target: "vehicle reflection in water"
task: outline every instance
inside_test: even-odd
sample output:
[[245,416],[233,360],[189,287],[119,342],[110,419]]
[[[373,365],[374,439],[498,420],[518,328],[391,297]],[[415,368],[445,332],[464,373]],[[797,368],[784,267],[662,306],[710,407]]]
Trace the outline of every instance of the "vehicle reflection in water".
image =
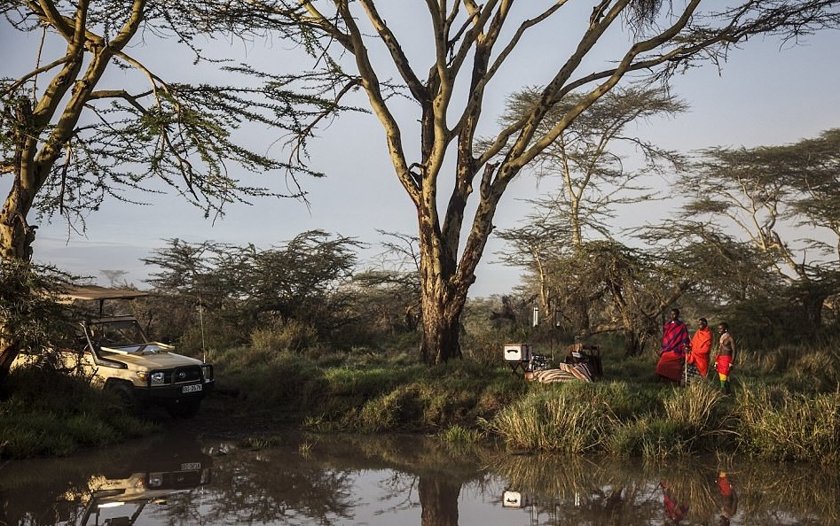
[[756,465],[715,458],[651,466],[639,462],[515,454],[473,447],[454,448],[435,440],[412,437],[334,437],[290,435],[282,438],[283,445],[257,451],[216,441],[171,436],[66,459],[9,462],[0,469],[0,526],[72,525],[76,526],[269,524],[372,525],[399,524],[429,526],[482,525],[621,525],[678,524],[729,525],[840,524],[840,474],[835,470],[791,464]]
[[211,482],[212,458],[203,452],[195,440],[188,438],[170,440],[148,440],[129,446],[64,459],[9,462],[0,471],[0,525],[34,525],[121,526],[148,524],[155,520],[149,518],[168,506],[169,501],[181,494],[187,494]]
[[144,523],[141,518],[147,507],[168,506],[169,500],[179,493],[208,484],[210,480],[210,471],[209,462],[192,461],[169,466],[170,471],[161,471],[132,473],[126,478],[114,479],[97,476],[91,478],[88,482],[88,491],[78,497],[78,501],[83,502],[87,501],[78,524],[82,526],[102,525],[127,526]]

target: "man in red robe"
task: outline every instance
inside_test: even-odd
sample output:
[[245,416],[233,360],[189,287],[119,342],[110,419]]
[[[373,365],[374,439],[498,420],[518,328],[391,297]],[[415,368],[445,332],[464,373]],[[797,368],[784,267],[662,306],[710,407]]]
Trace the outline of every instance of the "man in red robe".
[[699,318],[699,327],[692,337],[690,344],[690,351],[686,361],[696,367],[701,376],[707,377],[711,349],[713,344],[713,334],[705,318]]
[[656,368],[656,374],[671,381],[679,383],[682,377],[684,355],[690,344],[688,329],[684,322],[679,319],[680,313],[679,309],[672,309],[670,314],[671,318],[664,326],[662,343],[660,353],[660,359]]

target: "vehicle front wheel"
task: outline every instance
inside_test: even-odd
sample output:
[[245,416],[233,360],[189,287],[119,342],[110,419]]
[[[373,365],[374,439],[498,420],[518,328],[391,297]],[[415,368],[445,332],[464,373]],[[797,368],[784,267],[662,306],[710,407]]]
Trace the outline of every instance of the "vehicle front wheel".
[[201,403],[201,399],[180,399],[170,402],[167,406],[167,410],[172,417],[179,418],[192,418],[198,413]]
[[120,381],[110,381],[105,384],[104,391],[118,400],[119,404],[125,409],[133,413],[137,413],[139,410],[139,403],[132,387],[127,383]]

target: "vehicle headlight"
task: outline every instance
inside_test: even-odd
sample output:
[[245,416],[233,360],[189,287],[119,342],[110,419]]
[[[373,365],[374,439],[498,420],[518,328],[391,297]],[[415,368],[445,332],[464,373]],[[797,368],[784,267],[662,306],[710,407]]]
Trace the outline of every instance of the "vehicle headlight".
[[155,372],[150,374],[151,385],[163,385],[165,382],[165,376],[164,372]]
[[151,488],[155,488],[160,487],[163,483],[163,478],[162,474],[158,473],[150,473],[148,479],[148,486]]
[[209,382],[209,381],[213,380],[213,369],[212,365],[206,364],[202,366],[202,374],[205,382]]

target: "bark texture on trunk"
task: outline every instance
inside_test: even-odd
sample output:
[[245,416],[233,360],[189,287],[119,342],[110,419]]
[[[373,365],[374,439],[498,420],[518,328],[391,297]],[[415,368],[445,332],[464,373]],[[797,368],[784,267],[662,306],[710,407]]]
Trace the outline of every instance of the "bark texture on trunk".
[[[33,180],[32,164],[19,162],[14,182],[0,212],[0,256],[1,272],[13,272],[14,268],[27,268],[32,257],[32,244],[35,238],[35,228],[29,225],[26,218],[33,201],[33,194],[28,183]],[[9,374],[11,366],[20,351],[20,341],[13,336],[14,328],[10,326],[10,321],[4,317],[0,317],[0,385],[4,384]],[[4,285],[3,296],[10,299],[23,297],[30,292],[11,285],[18,281],[9,279]],[[21,157],[19,148],[17,157]]]
[[[444,363],[451,359],[461,357],[460,340],[460,317],[462,310],[463,302],[442,299],[427,293],[424,286],[422,299],[423,313],[423,335],[421,345],[421,353],[425,362],[431,364]],[[456,307],[459,302],[461,307]]]

